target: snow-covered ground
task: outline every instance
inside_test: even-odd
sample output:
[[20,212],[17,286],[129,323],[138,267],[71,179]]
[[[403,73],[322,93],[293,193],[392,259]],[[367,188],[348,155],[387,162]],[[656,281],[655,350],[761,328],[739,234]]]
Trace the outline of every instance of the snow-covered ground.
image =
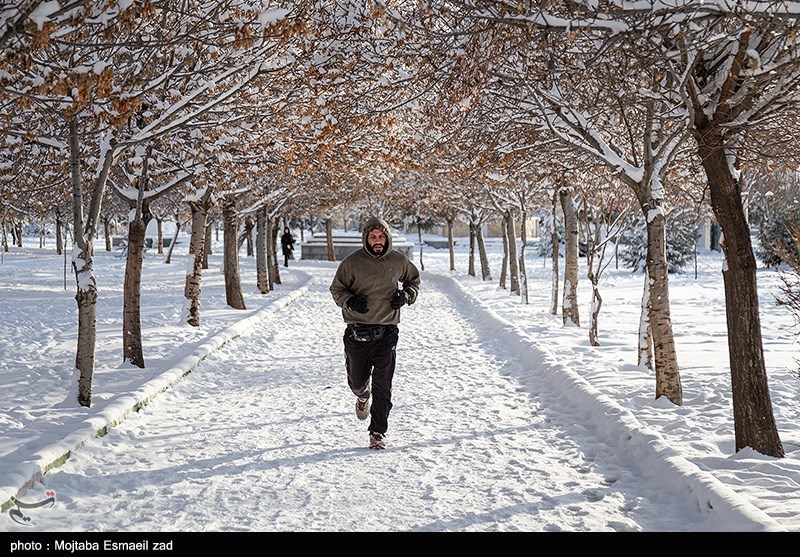
[[[527,250],[530,303],[498,287],[501,242],[490,240],[492,281],[467,276],[467,240],[458,238],[456,271],[450,272],[447,250],[415,247],[414,260],[423,270],[419,302],[403,311],[387,451],[367,451],[366,423],[357,421],[344,373],[341,317],[327,290],[337,263],[294,260],[273,292],[262,296],[255,287],[255,259],[241,252],[241,272],[247,311],[226,307],[219,243],[203,276],[201,327],[181,325],[186,240],[177,246],[171,265],[151,249],[145,258],[142,309],[146,369],[121,365],[122,256],[97,250],[95,268],[100,291],[94,401],[88,410],[67,399],[76,339],[74,279],[50,246],[14,248],[0,260],[0,312],[5,318],[0,340],[0,381],[4,394],[0,416],[0,498],[4,506],[0,531],[463,531],[800,531],[800,399],[798,395],[798,344],[792,315],[773,304],[780,280],[774,270],[759,271],[764,348],[774,412],[787,457],[770,458],[746,449],[735,455],[720,254],[711,251],[700,255],[697,270],[670,277],[671,308],[684,394],[682,407],[655,398],[653,373],[636,365],[636,343],[643,276],[612,267],[603,274],[599,348],[588,344],[588,282],[581,284],[582,327],[564,327],[550,312],[550,262]],[[41,476],[42,470],[70,454],[64,462]],[[107,436],[94,435],[109,424]]]

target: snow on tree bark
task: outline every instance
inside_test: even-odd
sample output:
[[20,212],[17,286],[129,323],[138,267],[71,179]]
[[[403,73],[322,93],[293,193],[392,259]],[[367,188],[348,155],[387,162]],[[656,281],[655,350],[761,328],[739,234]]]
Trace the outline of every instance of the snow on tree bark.
[[653,340],[653,352],[656,369],[656,398],[665,396],[676,405],[682,405],[682,388],[671,321],[668,272],[668,264],[666,254],[666,219],[658,201],[646,195],[641,207],[642,211],[646,216],[647,236],[647,274],[649,278],[649,319]]
[[559,200],[558,191],[553,191],[551,207],[552,211],[550,232],[552,248],[552,252],[551,256],[552,262],[552,274],[551,299],[550,314],[557,315],[558,311],[559,289],[559,260],[560,244],[557,227],[557,215]]
[[513,211],[507,210],[505,216],[505,222],[506,234],[508,238],[508,255],[509,277],[509,291],[518,295],[520,291],[519,279],[518,256],[516,241],[516,226]]
[[206,221],[212,202],[212,194],[210,189],[206,189],[198,198],[194,198],[189,201],[191,212],[191,228],[186,280],[184,289],[185,307],[184,321],[191,326],[200,326],[200,304],[201,282],[203,266],[203,260],[206,244],[207,230]]
[[644,366],[652,371],[654,367],[653,358],[652,343],[653,339],[650,324],[650,283],[648,271],[645,268],[644,275],[644,279],[643,292],[640,311],[640,319],[638,332],[637,363],[638,366]]
[[278,218],[272,215],[268,215],[267,222],[268,235],[269,239],[269,246],[268,256],[270,280],[273,290],[275,284],[281,284],[280,268],[278,256],[278,245],[280,244],[278,236],[280,230],[278,222]]
[[521,203],[520,226],[520,248],[519,252],[518,263],[520,281],[520,290],[521,302],[525,304],[529,303],[527,280],[527,273],[525,265],[525,251],[527,243],[526,221],[527,219],[524,203]]
[[123,361],[141,368],[145,367],[143,352],[141,330],[141,287],[142,267],[144,252],[146,228],[151,219],[148,203],[144,202],[141,208],[141,213],[129,222],[126,262],[123,290]]
[[580,319],[577,293],[579,268],[578,231],[578,221],[571,194],[571,187],[563,186],[558,190],[565,224],[565,261],[564,284],[562,311],[562,320],[565,325],[570,324],[580,327]]
[[722,275],[726,297],[726,310],[730,359],[736,452],[748,446],[765,455],[780,457],[785,455],[774,418],[768,384],[763,351],[756,272],[757,267],[739,190],[738,180],[732,173],[725,153],[723,136],[715,123],[709,122],[698,128],[698,144],[703,166],[708,177],[712,207],[724,237],[723,248],[726,265]]
[[173,251],[176,244],[177,243],[182,225],[179,214],[175,214],[175,230],[168,249],[165,259],[165,264],[170,264]]
[[470,219],[469,226],[469,242],[468,265],[468,275],[474,277],[476,276],[475,267],[475,259],[476,227],[473,221]]
[[505,290],[507,287],[508,270],[509,250],[509,246],[507,220],[507,215],[503,213],[502,220],[502,226],[503,256],[501,263],[501,269],[499,283],[499,287]]

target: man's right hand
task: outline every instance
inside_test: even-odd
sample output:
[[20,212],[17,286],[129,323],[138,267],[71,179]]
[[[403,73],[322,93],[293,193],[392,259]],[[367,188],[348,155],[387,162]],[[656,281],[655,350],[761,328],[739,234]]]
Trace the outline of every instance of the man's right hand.
[[363,295],[356,295],[351,297],[347,300],[346,304],[348,308],[359,313],[364,314],[368,313],[367,297]]

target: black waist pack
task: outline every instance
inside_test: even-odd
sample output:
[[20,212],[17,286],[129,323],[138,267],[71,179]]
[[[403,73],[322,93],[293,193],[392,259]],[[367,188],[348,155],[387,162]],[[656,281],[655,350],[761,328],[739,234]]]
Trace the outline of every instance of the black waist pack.
[[351,337],[355,340],[361,342],[372,341],[381,339],[384,335],[384,326],[380,325],[349,325],[348,330]]

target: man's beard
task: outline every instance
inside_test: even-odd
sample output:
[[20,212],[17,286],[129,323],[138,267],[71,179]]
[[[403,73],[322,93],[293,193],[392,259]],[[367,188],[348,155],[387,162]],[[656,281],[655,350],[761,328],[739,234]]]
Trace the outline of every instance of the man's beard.
[[[368,248],[371,253],[375,255],[379,255],[385,252],[385,247],[383,244],[379,244],[371,245],[368,244]],[[380,251],[376,251],[375,247],[377,247],[377,245],[381,247]]]

